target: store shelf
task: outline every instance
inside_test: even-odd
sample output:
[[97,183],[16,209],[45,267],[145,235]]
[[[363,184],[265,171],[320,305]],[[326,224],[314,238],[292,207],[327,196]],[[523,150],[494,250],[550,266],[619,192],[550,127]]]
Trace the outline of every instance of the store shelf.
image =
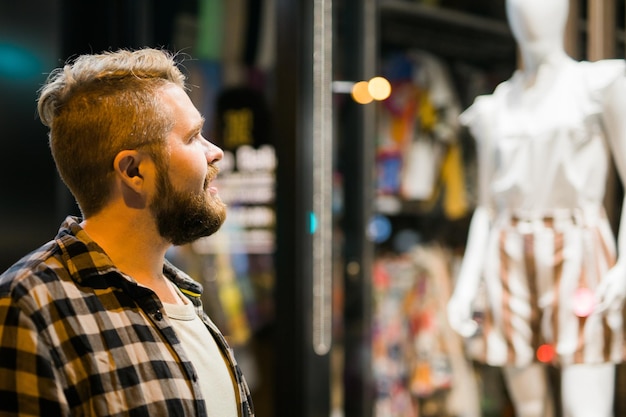
[[451,9],[441,8],[403,0],[379,0],[381,42],[383,46],[412,47],[428,50],[441,56],[471,62],[492,64],[500,62],[511,62],[515,60],[516,45],[507,23],[497,19],[480,16]]

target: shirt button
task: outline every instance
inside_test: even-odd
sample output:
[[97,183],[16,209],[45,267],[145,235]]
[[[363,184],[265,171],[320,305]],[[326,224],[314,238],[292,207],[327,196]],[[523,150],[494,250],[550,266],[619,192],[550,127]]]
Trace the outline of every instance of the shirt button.
[[154,315],[155,320],[160,321],[162,320],[163,316],[160,310],[157,310],[157,311]]

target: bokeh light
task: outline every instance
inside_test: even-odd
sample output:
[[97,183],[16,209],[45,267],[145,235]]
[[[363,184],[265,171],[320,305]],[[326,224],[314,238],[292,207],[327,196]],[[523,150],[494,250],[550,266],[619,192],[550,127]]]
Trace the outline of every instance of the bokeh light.
[[575,316],[582,317],[588,317],[592,313],[594,309],[596,304],[595,295],[590,289],[582,287],[577,289],[574,295],[573,305]]
[[383,77],[378,76],[371,79],[368,83],[368,91],[375,101],[376,100],[380,101],[386,99],[390,96],[391,92],[391,85],[388,80]]
[[352,97],[357,103],[362,104],[367,104],[373,101],[373,97],[371,95],[369,91],[368,84],[370,84],[366,81],[361,81],[354,84],[352,88],[352,94],[351,92]]
[[548,363],[552,362],[556,354],[555,350],[553,346],[549,344],[541,344],[543,345],[539,346],[536,353],[538,361],[542,362],[543,363]]
[[18,80],[27,80],[36,79],[41,76],[43,69],[43,64],[41,58],[34,52],[25,47],[16,44],[0,41],[0,78],[5,78],[13,81]]
[[378,214],[373,216],[369,223],[367,230],[367,235],[370,240],[376,243],[381,243],[387,240],[391,236],[392,232],[392,226],[391,221],[387,217],[383,215]]

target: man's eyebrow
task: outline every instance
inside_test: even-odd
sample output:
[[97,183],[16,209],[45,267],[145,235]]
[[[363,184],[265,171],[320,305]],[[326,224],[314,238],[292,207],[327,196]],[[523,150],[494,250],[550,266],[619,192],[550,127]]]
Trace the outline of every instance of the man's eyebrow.
[[197,123],[194,124],[189,130],[189,134],[194,134],[201,133],[206,120],[204,116],[200,116],[200,118]]

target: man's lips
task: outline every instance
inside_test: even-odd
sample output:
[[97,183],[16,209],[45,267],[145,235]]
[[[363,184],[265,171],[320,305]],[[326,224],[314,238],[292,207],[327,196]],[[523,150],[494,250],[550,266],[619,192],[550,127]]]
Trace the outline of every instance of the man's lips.
[[210,194],[215,195],[218,193],[218,188],[210,184],[217,178],[219,171],[219,170],[215,165],[209,164],[208,166],[208,170],[207,175],[205,181],[205,190],[209,192]]

